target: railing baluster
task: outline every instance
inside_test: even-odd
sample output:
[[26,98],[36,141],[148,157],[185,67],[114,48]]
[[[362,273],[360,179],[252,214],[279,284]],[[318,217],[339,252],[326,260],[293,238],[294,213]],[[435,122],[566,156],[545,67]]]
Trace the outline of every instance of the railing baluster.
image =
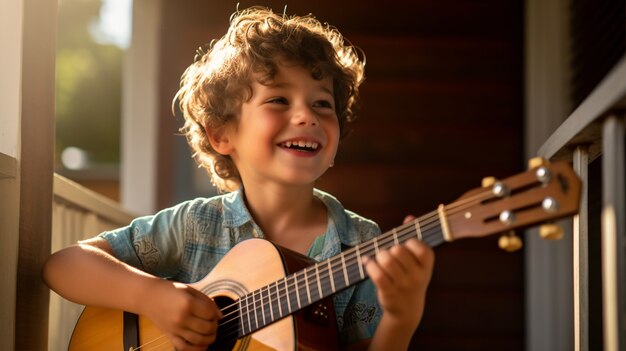
[[625,203],[624,136],[624,126],[622,118],[613,115],[604,120],[602,134],[603,147],[602,182],[603,193],[602,210],[602,252],[604,343],[605,351],[626,351],[626,316],[626,278],[624,237],[626,228],[625,219],[626,207]]
[[588,174],[589,154],[586,146],[578,146],[574,152],[573,157],[573,165],[582,182],[581,197],[581,202],[578,216],[574,216],[573,223],[573,262],[574,306],[574,351],[588,351],[589,329],[588,321],[589,317],[589,270],[588,247]]

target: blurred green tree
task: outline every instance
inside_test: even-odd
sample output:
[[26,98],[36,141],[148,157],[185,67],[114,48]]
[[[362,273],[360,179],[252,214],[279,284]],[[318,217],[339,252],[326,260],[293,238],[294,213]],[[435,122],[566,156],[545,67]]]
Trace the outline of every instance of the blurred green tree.
[[120,164],[120,135],[122,71],[123,49],[115,45],[98,43],[91,34],[97,24],[102,4],[102,0],[61,0],[59,4],[59,15],[57,39],[56,74],[56,154],[59,155],[67,147],[77,147],[88,153],[91,164]]

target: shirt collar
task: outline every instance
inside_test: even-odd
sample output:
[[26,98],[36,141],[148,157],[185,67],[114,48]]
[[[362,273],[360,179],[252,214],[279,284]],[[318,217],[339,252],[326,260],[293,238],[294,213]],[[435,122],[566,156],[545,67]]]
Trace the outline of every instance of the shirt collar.
[[242,226],[249,222],[253,222],[253,219],[246,206],[243,188],[240,187],[239,189],[223,196],[223,203],[224,209],[223,218],[224,226],[232,228]]
[[329,219],[328,224],[327,235],[332,234],[336,235],[340,242],[345,246],[354,246],[360,243],[360,237],[354,233],[351,233],[349,219],[343,206],[335,197],[327,193],[317,189],[314,189],[314,195],[317,197],[326,205]]
[[[327,209],[328,215],[328,225],[326,233],[327,238],[326,241],[329,244],[338,239],[342,245],[351,247],[359,244],[359,236],[349,232],[350,226],[343,206],[335,197],[318,189],[314,189],[314,195],[323,202]],[[224,195],[223,200],[224,212],[223,216],[224,226],[232,228],[239,227],[251,222],[256,226],[252,217],[245,203],[244,189],[241,186],[239,189],[230,193]],[[337,255],[340,251],[339,245],[332,245],[337,251],[332,253]]]

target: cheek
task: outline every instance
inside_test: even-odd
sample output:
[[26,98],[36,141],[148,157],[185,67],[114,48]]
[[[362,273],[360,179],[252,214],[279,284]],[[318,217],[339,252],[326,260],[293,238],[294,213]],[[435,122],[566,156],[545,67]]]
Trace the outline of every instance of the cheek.
[[256,113],[253,117],[249,118],[244,124],[246,129],[246,133],[253,135],[256,135],[260,137],[271,137],[271,135],[281,128],[280,118],[270,113],[264,112],[262,113]]
[[339,126],[337,122],[331,124],[327,127],[328,145],[333,151],[333,155],[337,154],[338,144],[339,146],[340,133]]
[[328,121],[326,128],[329,138],[332,138],[332,141],[338,144],[338,141],[340,137],[340,131],[339,124],[337,119],[332,120]]
[[281,120],[278,116],[267,115],[263,115],[258,118],[254,126],[256,133],[260,134],[267,138],[274,138],[281,131],[284,126]]

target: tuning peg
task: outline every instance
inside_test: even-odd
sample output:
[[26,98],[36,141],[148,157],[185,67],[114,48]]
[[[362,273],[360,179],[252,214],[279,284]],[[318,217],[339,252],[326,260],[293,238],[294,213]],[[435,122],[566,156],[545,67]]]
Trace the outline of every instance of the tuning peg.
[[550,164],[550,163],[547,159],[540,157],[533,157],[535,158],[531,158],[528,162],[528,168],[531,169],[542,166],[546,166]]
[[558,240],[562,238],[564,234],[562,227],[559,226],[555,224],[545,224],[540,226],[539,231],[540,236],[544,239],[551,240]]
[[496,181],[496,179],[497,178],[489,176],[491,177],[487,177],[483,178],[481,184],[483,188],[486,188],[492,186]]
[[522,248],[523,244],[521,239],[512,231],[511,231],[501,236],[498,242],[499,247],[504,250],[508,252],[513,252],[518,250]]

